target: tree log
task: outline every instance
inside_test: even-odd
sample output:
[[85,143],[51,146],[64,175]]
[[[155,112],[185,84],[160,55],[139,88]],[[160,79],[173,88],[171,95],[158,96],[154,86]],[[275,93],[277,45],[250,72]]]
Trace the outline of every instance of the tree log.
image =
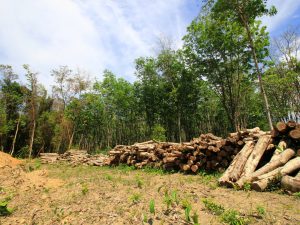
[[297,177],[292,177],[287,175],[282,177],[281,184],[281,185],[283,188],[292,192],[299,192],[300,190],[300,170],[297,175],[295,176]]
[[276,150],[275,150],[271,159],[270,162],[274,161],[278,159],[281,152],[287,148],[287,142],[283,140],[281,140],[278,145],[278,149],[277,147]]
[[281,171],[282,176],[287,175],[299,169],[300,169],[300,158],[299,156],[295,158],[286,163]]
[[247,181],[251,181],[258,177],[259,176],[267,173],[274,170],[279,167],[284,165],[295,155],[295,151],[291,149],[287,149],[280,154],[278,159],[272,162],[267,163],[266,165],[256,171],[252,174],[251,174],[247,180]]
[[252,152],[247,160],[240,178],[236,183],[241,189],[248,178],[255,170],[261,158],[267,147],[268,146],[271,139],[271,135],[266,135],[260,137]]
[[245,165],[249,156],[252,152],[254,148],[254,142],[252,141],[249,142],[248,141],[239,153],[238,153],[232,162],[229,167],[225,172],[221,178],[220,177],[219,182],[221,185],[228,186],[232,186],[232,181],[235,181],[239,179]]
[[287,130],[287,125],[283,122],[278,122],[276,125],[276,129],[281,133],[285,133]]
[[289,121],[285,124],[291,129],[294,129],[296,126],[298,124],[294,121]]
[[293,129],[295,130],[291,130],[289,133],[289,135],[292,139],[299,140],[300,140],[300,129]]

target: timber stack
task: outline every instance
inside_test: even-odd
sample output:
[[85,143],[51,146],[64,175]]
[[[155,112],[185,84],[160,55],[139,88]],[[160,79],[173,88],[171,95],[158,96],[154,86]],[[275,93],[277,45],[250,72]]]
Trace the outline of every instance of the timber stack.
[[62,154],[54,153],[42,153],[40,154],[40,158],[42,163],[50,163],[65,162],[74,165],[88,165],[101,166],[106,164],[108,159],[108,157],[104,155],[100,154],[96,155],[92,155],[88,154],[86,150],[78,150],[74,149],[66,152]]
[[138,168],[142,168],[146,166],[164,168],[162,169],[196,173],[200,169],[223,172],[228,167],[230,163],[243,147],[245,143],[251,139],[254,143],[261,136],[267,134],[258,128],[246,129],[240,132],[230,134],[228,138],[223,139],[210,133],[206,134],[201,134],[199,138],[195,138],[189,142],[178,143],[153,141],[153,140],[141,143],[137,143],[129,146],[119,145],[109,152],[109,165],[126,164]]
[[248,139],[239,153],[235,157],[225,172],[219,180],[220,185],[231,187],[243,188],[247,185],[251,185],[251,188],[257,191],[263,191],[275,183],[281,183],[281,186],[285,189],[294,192],[299,192],[300,190],[300,125],[294,121],[285,122],[278,122],[274,127],[271,133],[260,136],[257,142]]

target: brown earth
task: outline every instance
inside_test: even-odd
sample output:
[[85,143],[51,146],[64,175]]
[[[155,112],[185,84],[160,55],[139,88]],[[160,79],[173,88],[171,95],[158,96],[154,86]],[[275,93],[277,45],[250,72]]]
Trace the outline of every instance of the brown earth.
[[3,167],[7,167],[5,166],[11,167],[15,167],[23,163],[21,162],[23,161],[14,158],[10,155],[6,153],[0,151],[0,168]]
[[[226,224],[222,215],[215,215],[213,211],[209,211],[202,202],[204,198],[223,207],[227,210],[234,210],[240,215],[236,217],[252,224],[300,224],[300,199],[295,196],[290,196],[281,192],[268,192],[262,193],[250,191],[238,191],[217,186],[217,176],[202,173],[198,175],[170,174],[165,174],[158,170],[132,170],[127,167],[117,168],[82,166],[74,167],[62,164],[52,165],[41,165],[37,161],[26,163],[23,168],[0,168],[0,200],[9,199],[9,207],[14,209],[12,215],[5,217],[0,217],[0,224],[52,224],[149,224],[193,224],[186,221],[183,205],[191,204],[191,215],[197,214],[199,218],[199,224]],[[168,210],[166,202],[166,193],[177,193],[177,197],[172,200]],[[149,204],[152,199],[155,203],[155,214],[150,213]]]

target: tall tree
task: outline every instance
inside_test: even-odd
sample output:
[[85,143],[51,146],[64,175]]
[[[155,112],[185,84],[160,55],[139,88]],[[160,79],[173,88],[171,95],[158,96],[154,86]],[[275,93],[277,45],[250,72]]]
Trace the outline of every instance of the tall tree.
[[239,22],[245,29],[247,33],[248,41],[252,54],[252,58],[254,63],[262,95],[264,100],[267,117],[270,128],[271,129],[273,128],[272,124],[271,113],[269,104],[268,99],[264,87],[262,77],[262,70],[259,64],[263,63],[263,59],[268,55],[268,49],[266,48],[269,43],[264,41],[262,42],[258,41],[257,43],[255,40],[256,32],[252,28],[253,23],[260,17],[264,15],[273,15],[277,13],[275,7],[267,8],[267,0],[213,0],[215,3],[212,8],[212,12],[214,12],[215,16],[220,18],[231,18],[235,21]]

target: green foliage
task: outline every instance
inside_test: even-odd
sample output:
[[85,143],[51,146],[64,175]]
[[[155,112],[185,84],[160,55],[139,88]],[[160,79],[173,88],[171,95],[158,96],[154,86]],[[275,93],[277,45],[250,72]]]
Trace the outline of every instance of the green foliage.
[[185,208],[185,217],[186,221],[190,222],[191,220],[190,212],[191,212],[192,207],[193,206],[189,205]]
[[173,200],[172,196],[169,195],[167,191],[166,191],[164,195],[163,201],[166,205],[167,206],[167,210],[169,210],[171,205],[173,204]]
[[199,216],[195,211],[194,213],[191,217],[194,225],[199,225]]
[[151,198],[149,205],[149,211],[151,214],[155,214],[155,201],[152,199]]
[[129,198],[132,203],[136,203],[140,202],[142,195],[139,193],[135,193],[131,195],[130,198]]
[[136,183],[138,188],[142,188],[143,184],[144,184],[144,181],[138,176],[136,176]]
[[246,191],[250,191],[251,189],[251,183],[246,183],[243,185],[243,189]]
[[221,221],[222,221],[228,224],[233,225],[245,225],[249,223],[249,221],[241,216],[236,210],[226,210],[221,216]]
[[256,208],[258,214],[263,217],[264,216],[266,215],[266,209],[262,206],[258,205]]
[[0,216],[7,216],[11,214],[13,210],[7,207],[8,203],[7,201],[3,201],[1,202],[0,203]]
[[216,215],[221,215],[225,211],[224,207],[215,203],[210,199],[203,199],[203,202],[206,208],[211,212]]
[[293,194],[296,198],[300,199],[300,192],[296,192]]
[[87,194],[89,190],[87,184],[84,183],[80,186],[82,186],[81,191],[83,195],[86,195]]
[[166,137],[165,134],[166,130],[161,126],[162,125],[156,124],[153,129],[151,138],[152,140],[161,141],[166,141]]

